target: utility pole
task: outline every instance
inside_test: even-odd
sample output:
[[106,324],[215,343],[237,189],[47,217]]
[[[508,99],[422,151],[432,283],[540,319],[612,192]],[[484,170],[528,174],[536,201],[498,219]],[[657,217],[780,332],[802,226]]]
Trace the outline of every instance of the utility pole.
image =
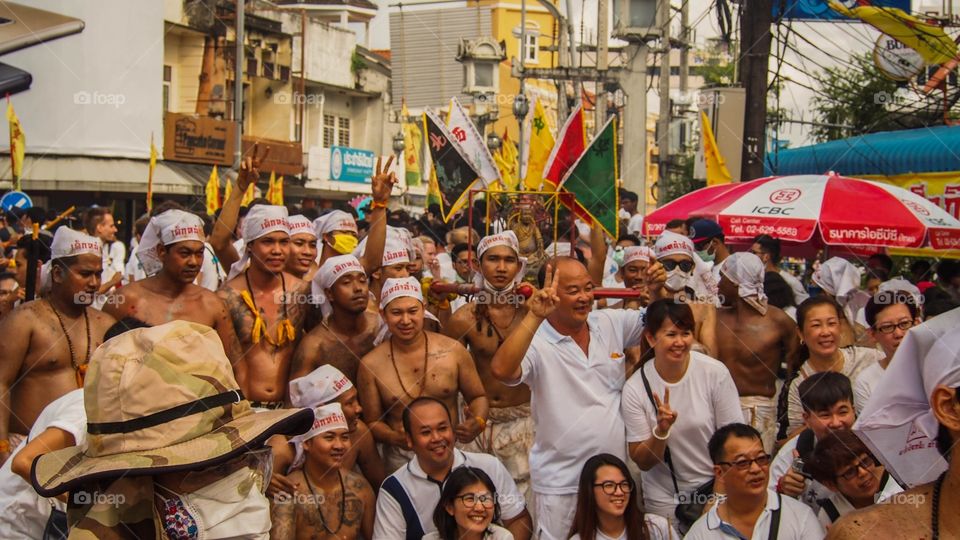
[[680,73],[679,87],[681,94],[686,95],[689,90],[689,62],[690,34],[691,30],[689,24],[689,1],[684,1],[681,6],[681,10],[680,14],[681,34],[679,69]]
[[759,178],[763,175],[763,160],[765,149],[766,99],[768,75],[768,64],[771,41],[770,27],[772,23],[772,0],[744,0],[741,16],[741,33],[740,82],[745,90],[742,161],[740,181],[747,181]]
[[[602,76],[608,67],[608,36],[609,32],[608,25],[608,0],[598,0],[597,63],[597,70]],[[598,82],[596,90],[595,125],[594,131],[595,133],[606,123],[607,109],[607,100],[605,86],[602,82]]]
[[234,161],[234,167],[239,173],[242,156],[243,110],[243,77],[245,60],[244,51],[245,0],[236,0],[236,27],[235,31],[236,43],[234,82],[234,119],[236,123],[236,129]]
[[662,206],[666,202],[669,163],[670,159],[669,136],[669,127],[671,118],[670,85],[670,55],[671,51],[670,32],[670,0],[660,0],[658,6],[658,20],[661,30],[661,58],[659,76],[659,96],[660,102],[657,134],[659,155],[658,164],[659,180],[658,184],[657,197],[658,206]]

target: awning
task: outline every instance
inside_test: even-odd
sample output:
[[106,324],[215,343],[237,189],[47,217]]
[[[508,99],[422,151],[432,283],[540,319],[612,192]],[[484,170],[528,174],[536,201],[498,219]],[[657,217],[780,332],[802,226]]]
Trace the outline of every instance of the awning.
[[[22,183],[22,189],[29,191],[73,191],[145,194],[149,171],[149,160],[118,158],[104,158],[73,156],[54,156],[48,155],[40,157],[28,155],[24,161]],[[176,170],[163,161],[158,161],[153,175],[153,192],[157,194],[178,195],[203,195],[205,178],[200,181],[184,172]],[[0,189],[11,189],[12,185],[8,158],[0,174]],[[176,163],[177,167],[193,167]]]
[[917,129],[875,133],[791,149],[768,153],[765,165],[765,175],[783,175],[822,174],[832,170],[844,176],[873,175],[891,176],[910,173],[960,171],[960,127],[936,126]]

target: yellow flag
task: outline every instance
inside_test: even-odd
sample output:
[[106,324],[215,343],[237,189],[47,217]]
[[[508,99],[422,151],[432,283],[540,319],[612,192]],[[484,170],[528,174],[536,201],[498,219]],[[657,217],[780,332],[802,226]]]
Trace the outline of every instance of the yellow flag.
[[215,164],[205,188],[206,200],[206,210],[208,215],[212,215],[220,208],[219,189],[219,181],[217,167]]
[[[255,197],[255,183],[251,183],[247,190],[243,196],[241,202],[241,206],[248,206],[252,202]],[[272,186],[274,182],[274,174],[275,173],[271,172],[271,176],[269,181],[269,185]]]
[[526,174],[524,180],[525,190],[538,191],[543,183],[543,171],[555,142],[554,138],[548,124],[546,114],[539,97],[535,102],[533,115],[528,127],[529,133],[528,153]]
[[422,169],[420,164],[422,148],[422,133],[417,122],[408,122],[409,113],[404,101],[401,111],[402,126],[404,139],[405,177],[407,187],[422,185]]
[[719,151],[715,138],[710,125],[709,119],[705,112],[701,111],[702,128],[701,135],[701,139],[703,147],[703,153],[706,164],[706,168],[707,186],[726,184],[731,182],[732,178]]
[[946,34],[943,28],[938,25],[930,24],[909,14],[898,8],[863,5],[850,8],[834,0],[828,0],[829,7],[847,17],[859,19],[918,52],[928,64],[942,64],[951,60],[958,55],[958,47],[952,38]]
[[501,175],[501,180],[506,190],[517,190],[519,182],[519,167],[518,152],[516,146],[509,138],[508,134],[505,129],[500,150],[493,156]]
[[153,141],[153,136],[151,133],[150,154],[148,178],[146,206],[148,212],[152,210],[153,184],[153,176],[156,165],[158,154]]
[[223,201],[226,201],[230,196],[232,192],[233,188],[233,183],[228,176],[225,182],[225,187]]
[[272,195],[271,204],[278,205],[284,205],[283,186],[283,176],[278,177],[272,187]]
[[7,117],[9,124],[10,151],[12,166],[12,171],[15,183],[14,190],[20,191],[20,178],[22,174],[23,163],[25,156],[25,136],[21,125],[12,105],[12,102],[8,99]]

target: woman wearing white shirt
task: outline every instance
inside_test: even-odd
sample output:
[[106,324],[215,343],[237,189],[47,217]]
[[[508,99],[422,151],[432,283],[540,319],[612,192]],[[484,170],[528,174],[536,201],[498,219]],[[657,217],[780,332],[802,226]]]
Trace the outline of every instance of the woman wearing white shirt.
[[653,514],[644,514],[637,499],[637,489],[625,463],[617,457],[610,454],[598,454],[588,459],[583,468],[579,479],[577,505],[570,540],[664,540],[679,538],[666,518]]
[[438,530],[425,536],[422,540],[514,540],[510,531],[493,523],[500,521],[500,508],[494,483],[483,470],[475,467],[462,466],[452,470],[442,486],[440,499],[434,513],[434,523]]
[[[644,503],[648,511],[672,519],[677,505],[677,490],[687,496],[713,478],[713,464],[707,450],[707,443],[716,429],[727,424],[743,421],[737,390],[727,368],[720,362],[703,354],[691,350],[695,321],[689,305],[659,299],[646,308],[644,338],[651,348],[644,355],[642,368],[627,381],[623,389],[621,411],[626,427],[630,456],[646,474],[642,475]],[[665,464],[668,446],[673,471]]]

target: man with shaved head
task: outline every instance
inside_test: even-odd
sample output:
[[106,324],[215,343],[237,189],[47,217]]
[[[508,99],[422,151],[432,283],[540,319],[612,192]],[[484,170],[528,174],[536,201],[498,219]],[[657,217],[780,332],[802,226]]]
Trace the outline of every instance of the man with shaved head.
[[[643,310],[592,310],[594,284],[586,267],[574,258],[560,257],[548,263],[542,271],[541,289],[527,301],[528,310],[522,321],[497,350],[491,361],[491,373],[507,385],[527,384],[531,391],[532,414],[536,431],[530,458],[530,475],[536,502],[535,514],[538,518],[538,537],[544,539],[566,538],[574,516],[580,470],[584,461],[595,454],[610,453],[626,460],[625,428],[618,409],[626,371],[624,349],[640,344],[643,327]],[[667,279],[661,264],[652,261],[646,271],[648,282],[660,285]]]

